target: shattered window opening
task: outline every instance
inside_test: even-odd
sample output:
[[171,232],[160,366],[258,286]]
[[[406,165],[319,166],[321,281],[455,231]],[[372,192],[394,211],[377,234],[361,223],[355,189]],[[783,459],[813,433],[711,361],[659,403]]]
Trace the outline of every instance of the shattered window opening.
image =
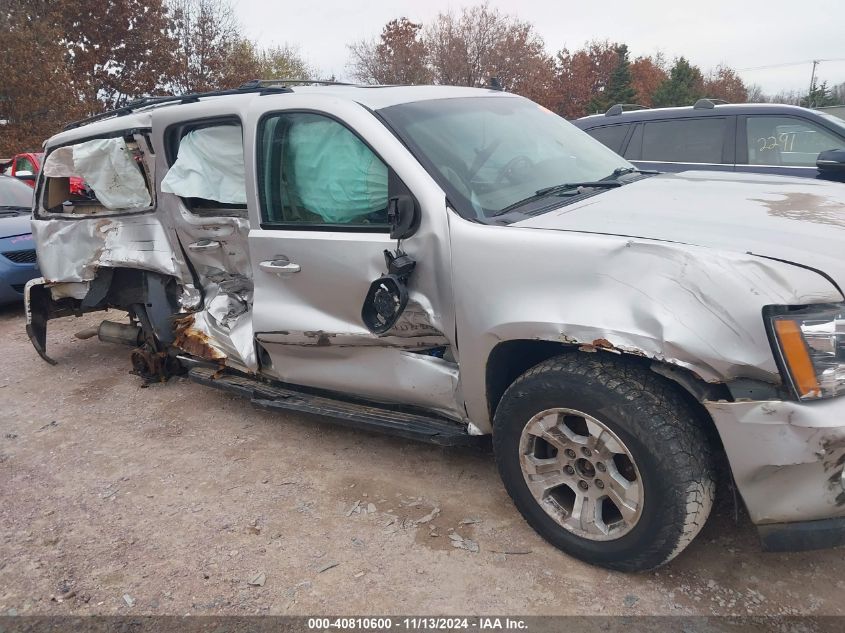
[[241,124],[228,121],[182,129],[175,160],[161,182],[161,191],[180,196],[189,211],[198,215],[217,216],[222,215],[247,216],[244,154]]
[[47,155],[43,169],[45,180],[41,209],[49,215],[103,215],[146,211],[154,205],[150,190],[150,178],[143,160],[144,154],[133,135],[110,138],[98,138],[56,148]]

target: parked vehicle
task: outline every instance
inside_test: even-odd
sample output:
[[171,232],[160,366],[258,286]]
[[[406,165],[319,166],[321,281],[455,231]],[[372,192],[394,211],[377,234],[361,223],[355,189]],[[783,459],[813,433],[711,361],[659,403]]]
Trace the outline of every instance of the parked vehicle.
[[30,218],[33,196],[33,190],[16,179],[0,174],[0,305],[23,301],[25,285],[28,281],[39,276],[36,260],[36,251],[31,233]]
[[574,124],[640,168],[674,172],[689,170],[727,171],[774,174],[845,181],[845,121],[831,114],[790,105],[764,104],[726,104],[703,98],[691,107],[648,109],[627,110],[621,105],[612,106],[604,115],[594,115],[575,120]]
[[[820,180],[708,172],[654,175],[643,172],[564,120],[529,100],[495,90],[448,87],[293,86],[253,82],[237,90],[146,100],[78,123],[48,140],[32,221],[43,277],[27,285],[27,331],[38,353],[48,360],[47,321],[115,306],[129,311],[129,322],[102,322],[100,339],[128,343],[135,372],[153,381],[184,370],[196,382],[243,395],[259,407],[316,414],[347,425],[448,445],[469,444],[490,433],[503,482],[522,515],[548,542],[585,561],[619,570],[646,570],[670,561],[695,537],[710,513],[718,480],[734,482],[768,550],[828,547],[845,541],[845,339],[842,334],[845,315],[845,187]],[[69,177],[83,177],[96,197],[78,200],[69,190]]]
[[[29,152],[15,155],[11,160],[6,169],[7,175],[18,179],[27,184],[31,187],[35,186],[37,175],[40,170],[44,155],[43,153],[35,153]],[[87,189],[84,181],[80,178],[76,177],[70,179],[70,186],[73,193],[78,196],[84,196]]]

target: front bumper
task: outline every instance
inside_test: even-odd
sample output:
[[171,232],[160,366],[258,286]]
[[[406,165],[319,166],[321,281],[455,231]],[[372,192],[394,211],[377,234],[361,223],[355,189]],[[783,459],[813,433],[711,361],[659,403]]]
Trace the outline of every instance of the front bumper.
[[19,264],[11,261],[2,255],[0,255],[0,305],[22,301],[24,297],[24,288],[26,283],[31,279],[38,277],[40,274],[37,265],[28,263],[24,264]]
[[744,500],[752,520],[759,528],[765,547],[773,549],[803,549],[834,546],[845,542],[845,481],[842,476],[845,465],[845,397],[809,403],[782,401],[734,402],[705,402],[721,437],[737,487]]

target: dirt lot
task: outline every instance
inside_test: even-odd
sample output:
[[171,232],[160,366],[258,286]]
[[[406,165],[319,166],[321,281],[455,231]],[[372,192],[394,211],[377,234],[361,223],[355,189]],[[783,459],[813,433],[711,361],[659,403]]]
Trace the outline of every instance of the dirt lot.
[[[100,321],[97,315],[51,322],[48,348],[59,364],[51,367],[38,358],[25,335],[21,308],[0,310],[0,614],[327,614],[818,614],[844,614],[845,560],[842,550],[791,554],[761,554],[752,527],[744,517],[735,525],[732,503],[722,502],[699,538],[672,564],[656,572],[637,576],[612,573],[582,564],[547,545],[522,520],[502,489],[489,451],[440,448],[347,430],[312,418],[261,412],[242,400],[179,379],[146,388],[129,372],[128,349],[73,337],[74,333]],[[478,544],[478,553],[451,546],[450,529]],[[416,524],[436,508],[440,511],[430,522]]]

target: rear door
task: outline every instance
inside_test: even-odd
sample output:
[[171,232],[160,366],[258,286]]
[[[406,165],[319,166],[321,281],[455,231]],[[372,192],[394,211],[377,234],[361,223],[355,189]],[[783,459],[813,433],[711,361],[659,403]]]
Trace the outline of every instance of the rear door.
[[215,103],[211,100],[197,104],[157,110],[153,114],[155,141],[160,150],[157,154],[160,196],[159,203],[160,213],[168,222],[178,249],[186,264],[185,278],[193,278],[193,284],[188,284],[183,304],[194,312],[178,325],[176,345],[194,355],[251,371],[257,369],[253,339],[251,306],[253,287],[247,238],[249,227],[244,176],[243,129],[237,107],[240,100],[222,99]]
[[735,117],[708,116],[694,118],[651,120],[640,122],[634,130],[623,156],[642,169],[677,172],[695,170],[734,171],[734,147]]
[[[447,219],[444,194],[393,135],[365,108],[349,101],[295,94],[265,97],[256,103],[247,125],[255,140],[255,171],[250,180],[256,185],[249,245],[255,282],[254,323],[261,372],[282,382],[333,391],[351,397],[424,407],[459,419],[464,415],[459,400]],[[386,212],[390,198],[411,194],[422,212],[418,232],[402,242],[402,249],[417,261],[408,285],[409,302],[397,325],[381,336],[369,332],[360,315],[370,286],[386,272],[385,251],[394,251],[398,244],[390,239]]]

